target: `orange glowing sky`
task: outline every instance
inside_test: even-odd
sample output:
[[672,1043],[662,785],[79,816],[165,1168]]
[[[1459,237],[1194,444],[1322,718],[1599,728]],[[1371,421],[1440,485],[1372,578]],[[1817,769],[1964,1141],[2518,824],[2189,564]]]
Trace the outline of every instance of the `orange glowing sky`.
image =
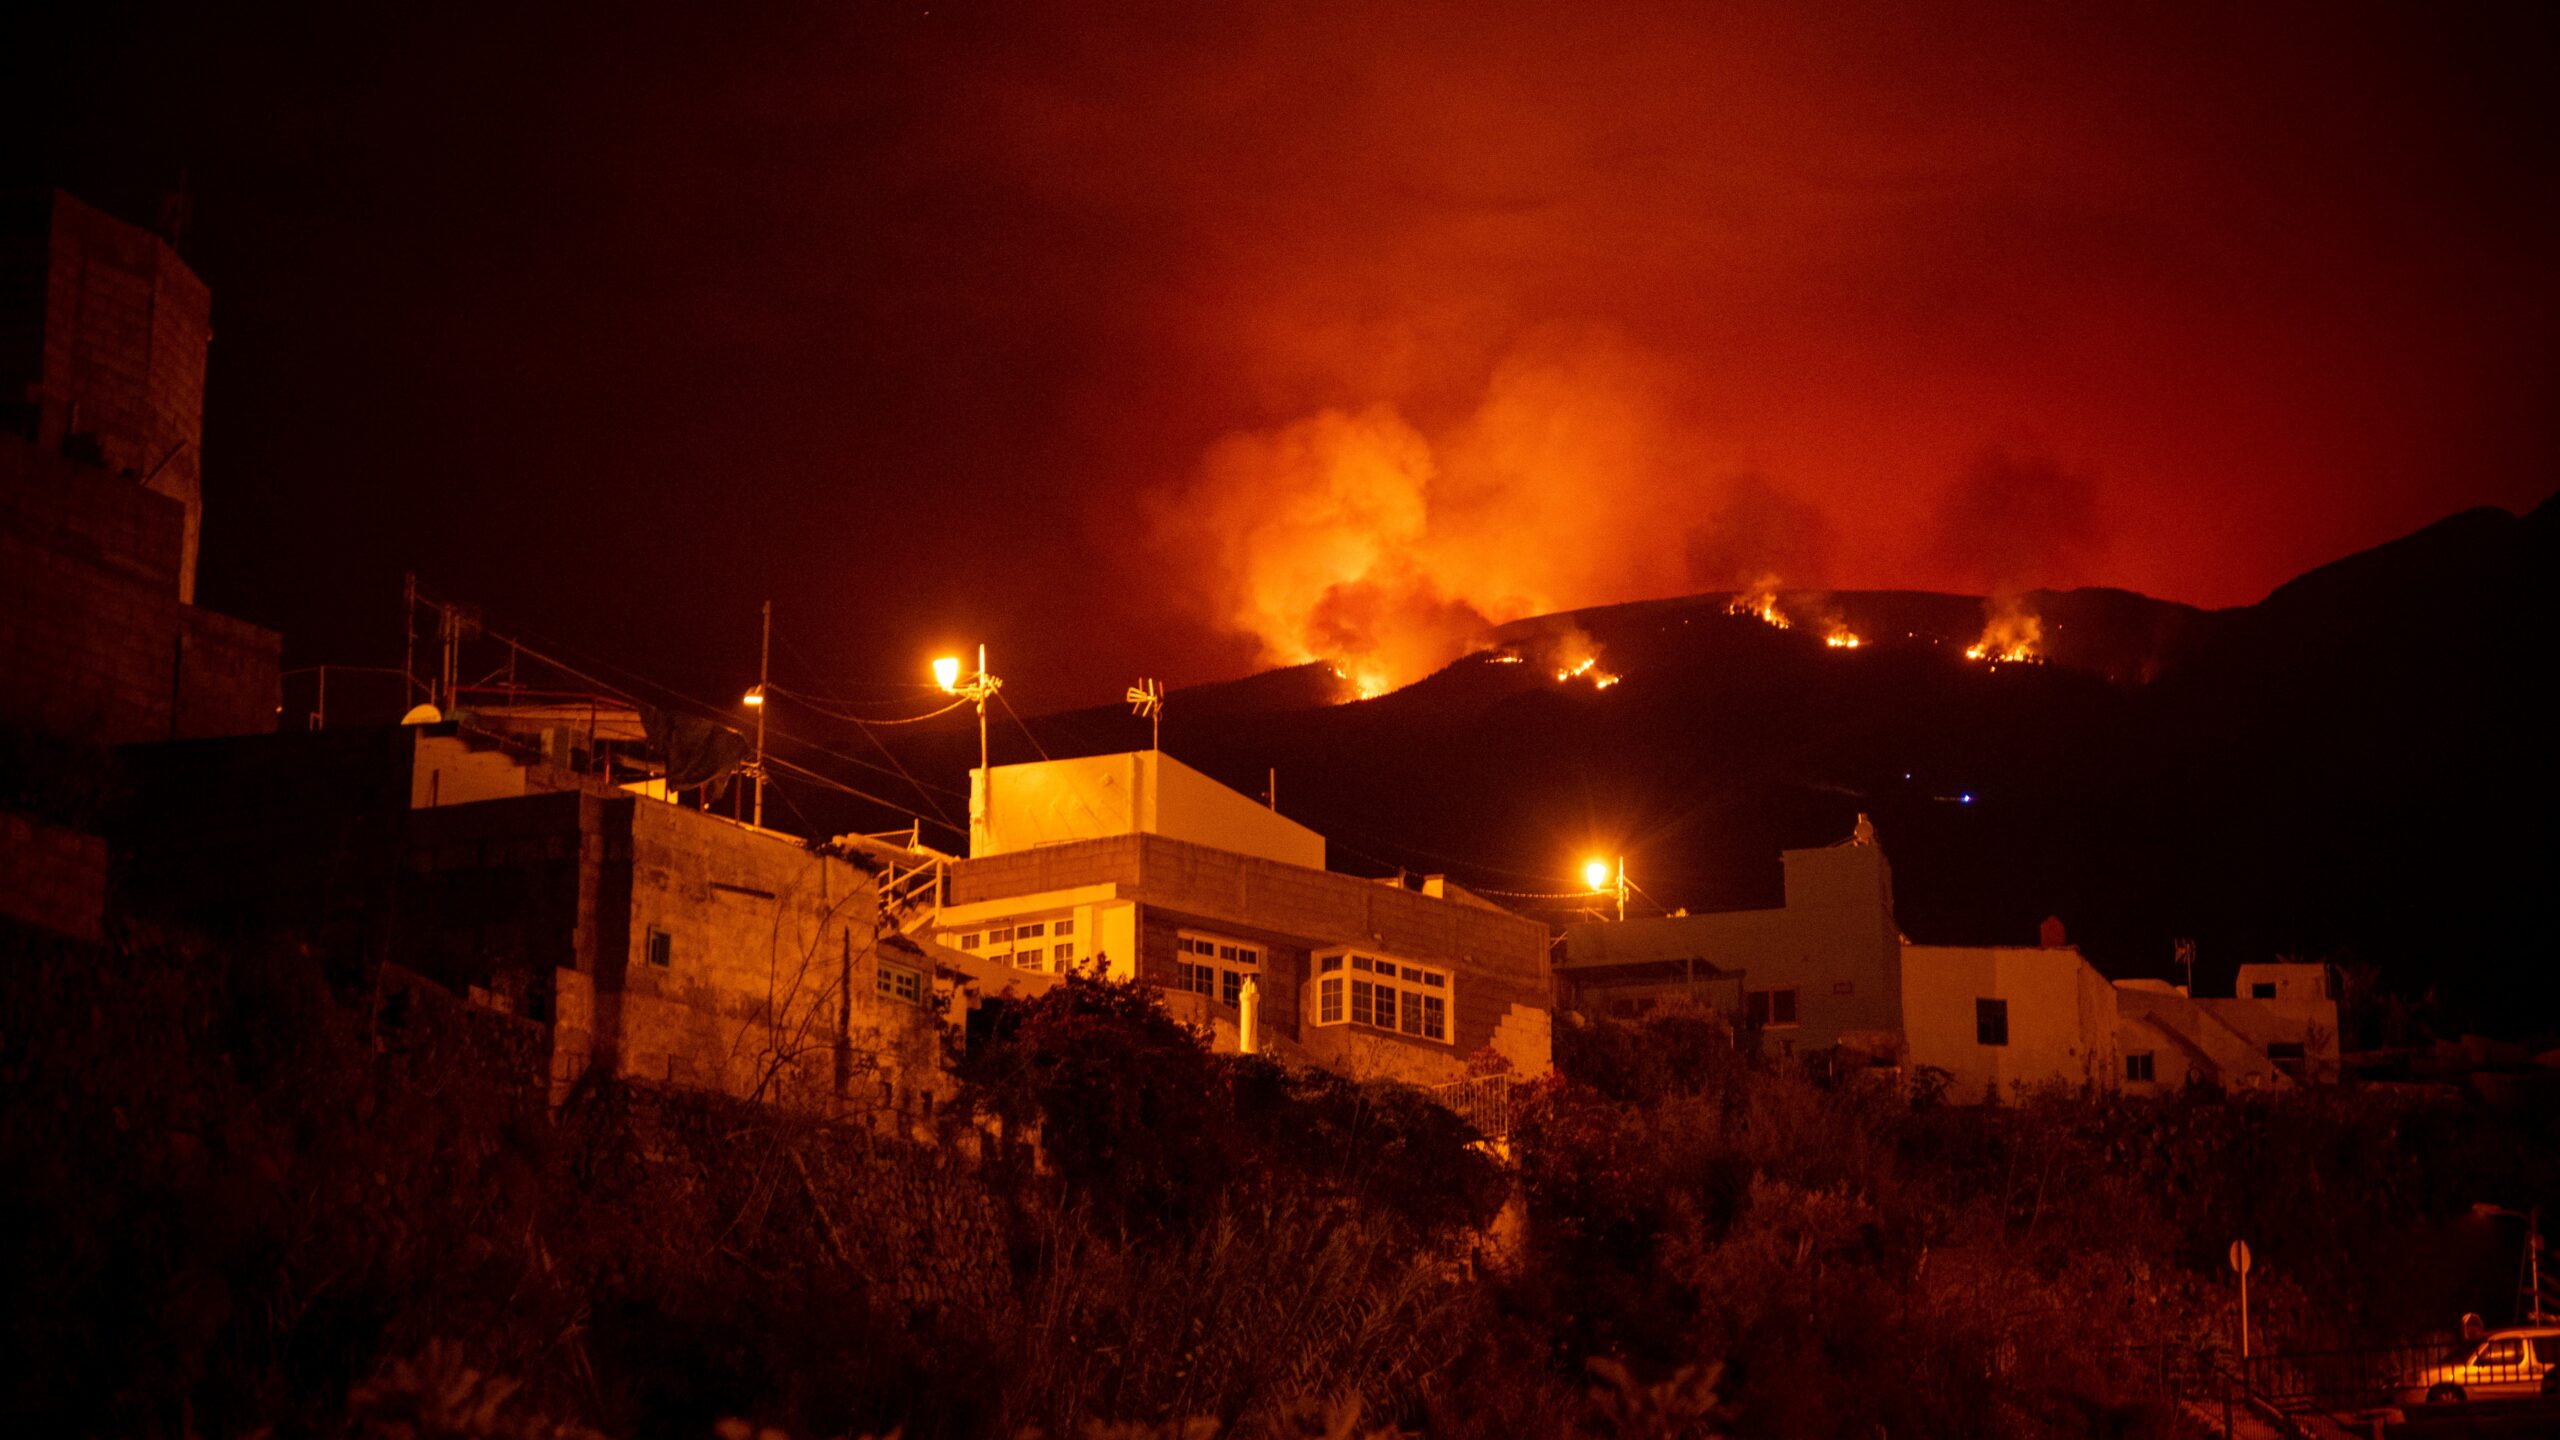
[[[813,670],[887,675],[945,639],[986,639],[1037,704],[1099,700],[1142,672],[1182,682],[1236,673],[1349,629],[1423,637],[1477,615],[1725,587],[1770,570],[1791,586],[1983,588],[2108,583],[2208,605],[2245,603],[2299,571],[2473,504],[2531,505],[2553,485],[2556,304],[2549,13],[2536,8],[2017,4],[1568,6],[1532,4],[817,7],[743,19],[644,6],[616,24],[419,17],[279,38],[199,16],[140,46],[140,74],[213,50],[239,64],[173,99],[210,123],[86,113],[51,160],[110,189],[187,165],[223,336],[207,444],[207,598],[322,640],[355,640],[308,582],[372,583],[404,566],[602,644],[636,626],[680,669],[712,671],[769,589]],[[325,78],[343,46],[380,54],[385,73]]]

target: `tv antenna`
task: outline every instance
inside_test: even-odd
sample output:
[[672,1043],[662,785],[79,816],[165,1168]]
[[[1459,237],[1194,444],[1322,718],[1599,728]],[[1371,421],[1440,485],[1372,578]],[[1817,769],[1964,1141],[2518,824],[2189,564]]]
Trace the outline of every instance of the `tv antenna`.
[[1126,700],[1132,707],[1132,715],[1149,718],[1151,722],[1151,749],[1161,751],[1161,722],[1164,694],[1159,681],[1149,677],[1126,691]]

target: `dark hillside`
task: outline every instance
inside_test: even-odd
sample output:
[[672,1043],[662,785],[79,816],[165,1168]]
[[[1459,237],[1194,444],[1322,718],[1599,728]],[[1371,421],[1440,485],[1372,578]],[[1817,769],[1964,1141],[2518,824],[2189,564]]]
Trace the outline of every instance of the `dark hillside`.
[[[1502,646],[1380,699],[1308,705],[1329,677],[1316,666],[1175,694],[1165,732],[1169,750],[1251,794],[1277,769],[1282,809],[1330,836],[1338,868],[1441,870],[1495,891],[1564,892],[1581,857],[1625,849],[1632,877],[1661,905],[1706,908],[1775,903],[1778,849],[1838,839],[1862,810],[1875,816],[1894,859],[1904,929],[1924,941],[2026,941],[2049,912],[2112,974],[2167,974],[2173,938],[2197,937],[2209,987],[2238,963],[2282,953],[2370,960],[2412,998],[2440,985],[2457,1021],[2503,1030],[2552,1030],[2560,978],[2527,960],[2560,950],[2552,893],[2554,768],[2541,688],[2552,663],[2553,506],[2524,517],[2475,510],[2298,578],[2254,606],[2209,613],[2108,589],[2031,593],[2051,663],[1992,666],[1962,658],[1984,614],[1977,598],[1883,591],[1780,596],[1794,629],[1727,614],[1721,594],[1580,611],[1506,626]],[[1092,711],[1035,721],[1043,742],[1061,753],[1139,746],[1146,729],[1123,712]],[[1605,689],[1555,674],[1588,653],[1622,680]],[[1824,615],[1862,635],[1854,651],[1822,644]]]

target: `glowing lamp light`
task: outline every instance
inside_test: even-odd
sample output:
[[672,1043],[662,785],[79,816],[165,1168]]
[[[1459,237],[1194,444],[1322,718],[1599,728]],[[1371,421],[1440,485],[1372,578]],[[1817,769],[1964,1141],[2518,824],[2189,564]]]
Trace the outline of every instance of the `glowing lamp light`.
[[948,694],[957,690],[961,661],[956,657],[946,656],[935,659],[932,663],[932,672],[938,687]]
[[760,686],[751,689],[744,694],[742,703],[750,707],[761,707],[765,702],[764,689]]
[[1595,858],[1586,862],[1583,873],[1587,887],[1596,892],[1612,889],[1612,867],[1607,861]]

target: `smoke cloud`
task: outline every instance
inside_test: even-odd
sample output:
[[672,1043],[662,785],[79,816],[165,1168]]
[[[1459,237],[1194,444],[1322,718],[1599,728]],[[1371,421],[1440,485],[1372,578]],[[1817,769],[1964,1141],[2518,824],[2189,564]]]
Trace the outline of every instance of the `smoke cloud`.
[[1691,586],[1701,590],[1746,590],[1783,583],[1807,588],[1825,585],[1835,542],[1835,528],[1820,507],[1785,494],[1761,474],[1749,473],[1732,478],[1710,517],[1688,530],[1683,547],[1687,573]]
[[1158,506],[1158,550],[1221,624],[1255,638],[1264,664],[1330,662],[1368,693],[1409,683],[1479,646],[1491,629],[1511,618],[1682,590],[1688,575],[1673,543],[1694,512],[1711,445],[1678,416],[1658,362],[1603,333],[1541,335],[1497,363],[1473,409],[1429,434],[1393,406],[1326,410],[1273,429],[1232,434],[1216,443],[1190,480]]
[[1984,451],[1960,473],[1941,499],[1931,555],[1940,573],[1965,578],[1983,592],[2007,592],[2047,583],[2066,583],[2101,547],[2099,487],[2088,473],[2068,470],[2049,456],[2017,454],[1997,448]]

